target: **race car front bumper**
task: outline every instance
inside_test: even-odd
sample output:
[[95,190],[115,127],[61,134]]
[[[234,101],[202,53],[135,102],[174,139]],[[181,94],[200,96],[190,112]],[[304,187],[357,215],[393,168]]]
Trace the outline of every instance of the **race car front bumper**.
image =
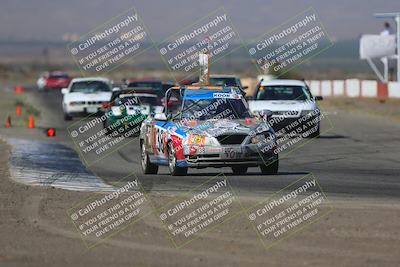
[[90,114],[95,114],[101,112],[102,112],[102,105],[76,105],[72,106],[69,106],[67,110],[67,113],[72,116],[80,117],[89,115]]
[[252,167],[270,163],[277,159],[277,155],[271,150],[265,153],[258,149],[256,145],[248,145],[246,146],[225,146],[208,148],[198,149],[197,153],[185,154],[185,160],[177,161],[177,165],[181,167],[201,168],[210,167],[222,167],[239,166],[237,165]]

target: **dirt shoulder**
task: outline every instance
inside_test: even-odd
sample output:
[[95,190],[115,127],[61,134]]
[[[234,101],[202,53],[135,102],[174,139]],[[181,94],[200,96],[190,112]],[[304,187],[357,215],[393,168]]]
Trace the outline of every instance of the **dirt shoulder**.
[[380,118],[382,118],[396,122],[400,122],[400,99],[389,99],[385,102],[381,102],[377,99],[359,98],[325,98],[323,101],[319,102],[320,106],[325,110],[330,111],[338,111],[351,112],[357,114],[366,114]]

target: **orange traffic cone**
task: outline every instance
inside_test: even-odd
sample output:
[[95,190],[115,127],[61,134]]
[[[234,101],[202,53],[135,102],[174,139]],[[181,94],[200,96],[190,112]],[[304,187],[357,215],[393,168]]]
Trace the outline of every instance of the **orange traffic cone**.
[[15,92],[16,94],[20,94],[24,92],[24,88],[22,86],[19,86],[15,87]]
[[11,122],[11,118],[9,115],[7,118],[6,124],[6,128],[11,128],[12,127]]
[[22,109],[21,105],[17,105],[16,111],[16,115],[19,116],[23,115],[22,114]]
[[35,125],[34,118],[31,114],[29,117],[29,121],[28,128],[33,129],[31,128],[35,128]]

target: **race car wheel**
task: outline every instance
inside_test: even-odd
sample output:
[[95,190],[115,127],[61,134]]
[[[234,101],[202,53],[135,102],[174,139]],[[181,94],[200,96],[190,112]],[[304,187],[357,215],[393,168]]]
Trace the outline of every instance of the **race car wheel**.
[[234,174],[245,174],[247,172],[248,168],[247,166],[232,166],[232,170]]
[[105,130],[105,134],[107,135],[111,135],[112,133],[112,132],[109,128],[109,124],[107,120],[106,119],[103,123],[103,127]]
[[168,162],[169,168],[171,175],[175,176],[179,176],[186,175],[188,170],[188,168],[186,167],[180,167],[176,165],[177,163],[175,151],[173,145],[171,141],[168,145]]
[[320,136],[320,125],[318,125],[316,130],[309,135],[308,138],[319,138]]
[[260,165],[260,169],[262,174],[269,175],[274,175],[278,173],[279,165],[279,159],[277,155],[276,161],[275,159],[272,163]]
[[158,165],[156,165],[150,162],[148,155],[146,151],[144,141],[141,141],[141,162],[142,170],[144,174],[157,174],[158,170]]
[[68,113],[64,113],[64,120],[68,121],[71,120],[72,120],[72,115],[71,117]]

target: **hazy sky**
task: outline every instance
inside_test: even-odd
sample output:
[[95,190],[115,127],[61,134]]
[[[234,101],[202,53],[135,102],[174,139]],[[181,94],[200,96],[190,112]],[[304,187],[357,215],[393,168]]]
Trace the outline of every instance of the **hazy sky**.
[[162,40],[219,7],[223,5],[243,38],[254,38],[274,28],[293,16],[310,7],[314,7],[317,11],[321,20],[329,34],[336,40],[357,38],[361,33],[379,33],[382,28],[383,20],[374,18],[372,14],[376,12],[400,12],[400,0],[292,0],[288,1],[248,0],[236,1],[220,0],[213,1],[209,0],[148,0],[144,1],[120,0],[0,0],[0,39],[37,39],[60,40],[64,33],[76,33],[80,35],[85,34],[128,8],[135,6],[147,27],[152,38],[156,40]]

